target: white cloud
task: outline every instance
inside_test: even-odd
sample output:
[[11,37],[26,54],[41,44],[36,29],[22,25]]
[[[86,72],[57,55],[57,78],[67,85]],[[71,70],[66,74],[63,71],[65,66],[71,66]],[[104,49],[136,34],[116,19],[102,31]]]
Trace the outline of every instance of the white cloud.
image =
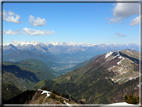
[[9,28],[9,30],[6,31],[5,29],[3,32],[3,34],[10,35],[14,35],[18,34],[18,31],[20,30],[17,29],[13,31],[12,32]]
[[124,37],[128,35],[124,35],[119,33],[115,33],[115,35],[122,37]]
[[8,11],[8,14],[11,15],[15,15],[15,13],[11,11]]
[[8,22],[18,23],[22,23],[23,22],[19,21],[20,17],[19,15],[14,13],[15,12],[9,11],[8,10],[8,15],[4,9],[3,11],[3,20],[7,21]]
[[139,3],[117,3],[114,8],[113,11],[113,16],[108,23],[112,22],[115,23],[121,22],[123,20],[131,16],[132,15],[138,15],[139,13]]
[[108,23],[112,22],[115,23],[116,23],[126,18],[123,17],[113,17],[113,19],[112,17]]
[[37,30],[25,28],[23,28],[22,33],[25,35],[40,36],[41,35],[49,35],[55,33],[54,31],[41,30]]
[[32,26],[42,26],[46,25],[47,22],[46,21],[44,18],[42,19],[39,17],[35,19],[34,20],[35,17],[31,15],[29,17],[29,24],[30,22]]
[[140,16],[138,16],[132,20],[130,26],[132,26],[136,25],[140,23]]

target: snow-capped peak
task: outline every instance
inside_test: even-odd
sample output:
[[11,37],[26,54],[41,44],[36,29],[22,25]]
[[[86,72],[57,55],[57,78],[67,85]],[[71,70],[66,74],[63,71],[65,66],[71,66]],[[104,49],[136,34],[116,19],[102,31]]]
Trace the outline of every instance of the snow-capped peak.
[[59,45],[61,44],[55,41],[51,41],[53,42],[47,42],[46,45],[53,44],[51,45],[57,46],[55,45]]
[[9,43],[4,44],[4,46],[7,45],[11,44],[15,46],[22,45],[20,46],[25,45],[31,45],[29,44],[34,45],[36,45],[42,42],[30,41],[28,42],[24,41],[20,41],[14,40]]
[[[11,44],[15,46],[21,45],[20,46],[24,45],[28,46],[26,45],[40,45],[40,44],[48,46],[48,45],[52,44],[54,46],[76,46],[87,47],[98,46],[102,47],[107,46],[112,46],[110,47],[114,46],[118,46],[123,44],[110,44],[102,43],[98,44],[90,43],[81,43],[75,42],[77,43],[73,42],[69,41],[71,42],[61,42],[61,43],[54,41],[48,42],[46,43],[34,41],[20,41],[14,40],[9,43],[5,43],[2,45],[5,45],[3,46]],[[133,45],[137,43],[135,43],[130,43],[130,45]],[[127,47],[129,45],[128,43]]]

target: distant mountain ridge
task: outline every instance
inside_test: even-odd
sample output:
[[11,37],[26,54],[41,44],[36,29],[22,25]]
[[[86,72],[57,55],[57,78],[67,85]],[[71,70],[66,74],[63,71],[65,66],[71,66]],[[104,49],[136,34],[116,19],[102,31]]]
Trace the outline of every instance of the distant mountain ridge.
[[14,51],[10,53],[5,55],[4,57],[3,55],[3,61],[10,61],[15,62],[29,59],[33,58],[34,59],[39,60],[45,63],[49,66],[51,67],[52,65],[54,67],[55,64],[56,66],[60,65],[53,61],[59,61],[59,58],[53,55],[49,55],[40,53],[35,51],[29,51],[25,50],[21,51],[20,50],[18,51]]
[[[30,42],[24,41],[20,41],[14,40],[9,43],[5,43],[4,46],[7,45],[12,44],[16,46],[21,45],[21,46],[24,45],[47,45],[51,44],[55,46],[59,45],[57,46],[64,46],[62,45],[66,46],[64,45],[72,46],[70,45],[74,46],[76,45],[80,46],[78,45],[82,46],[80,45],[85,46],[91,46],[100,45],[98,44],[84,43],[80,43],[68,42],[64,42],[60,43],[55,41],[45,43],[33,41],[28,41]],[[100,44],[103,45],[117,45],[115,46],[119,45],[121,44],[115,43],[108,44],[102,43]],[[133,44],[138,45],[137,43],[136,43],[131,43],[127,44],[122,44],[125,45],[135,45]]]
[[[97,50],[103,51],[102,49],[106,50],[105,53],[111,50],[122,50],[127,48],[131,49],[135,49],[135,50],[139,51],[139,44],[134,43],[124,44],[107,44],[103,43],[99,44],[80,43],[66,42],[59,43],[57,42],[49,42],[45,43],[32,41],[28,42],[24,41],[12,41],[11,43],[7,43],[3,45],[3,47],[4,51],[10,48],[7,47],[11,46],[11,48],[19,50],[34,50],[39,51],[45,53],[49,52],[53,54],[69,53],[67,54],[69,54],[77,52],[79,50],[83,51],[94,52],[99,51]],[[102,53],[98,53],[96,54],[100,54]]]

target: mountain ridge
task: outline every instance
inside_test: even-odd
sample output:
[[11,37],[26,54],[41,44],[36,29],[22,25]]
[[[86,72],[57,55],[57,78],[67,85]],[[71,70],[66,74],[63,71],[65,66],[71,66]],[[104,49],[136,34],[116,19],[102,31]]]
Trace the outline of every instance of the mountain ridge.
[[[124,101],[123,96],[125,94],[132,91],[135,94],[139,92],[138,89],[134,89],[138,86],[139,82],[139,63],[136,63],[135,60],[131,60],[132,58],[128,55],[132,53],[127,53],[127,57],[124,53],[125,51],[125,54],[127,50],[121,50],[119,51],[111,51],[102,55],[98,56],[95,60],[80,68],[78,68],[74,70],[56,78],[50,81],[46,80],[47,81],[42,81],[43,86],[39,83],[32,88],[34,89],[44,87],[46,87],[50,89],[54,89],[60,92],[64,92],[67,94],[71,95],[75,98],[80,99],[86,99],[85,103],[104,103],[102,102],[109,103],[115,103],[117,98],[119,102],[120,101]],[[134,55],[136,51],[130,50],[128,51],[131,51]],[[117,88],[122,89],[120,88],[124,89],[122,91],[118,90],[117,89]],[[119,94],[114,97],[115,95],[115,91]],[[111,92],[112,94],[114,96],[111,96]]]
[[[56,45],[77,45],[88,46],[101,45],[99,44],[106,45],[121,45],[117,43],[104,44],[106,43],[95,44],[91,43],[82,43],[68,42],[62,42],[60,43],[56,41],[49,42],[45,43],[33,41],[28,41],[30,42],[24,41],[18,41],[14,40],[9,43],[4,43],[4,47],[6,45],[12,44],[16,46],[19,45],[38,45],[36,44],[46,45],[51,44],[55,46]],[[134,43],[122,44],[123,45],[135,45],[133,44],[138,45],[139,45],[139,44],[132,42]]]

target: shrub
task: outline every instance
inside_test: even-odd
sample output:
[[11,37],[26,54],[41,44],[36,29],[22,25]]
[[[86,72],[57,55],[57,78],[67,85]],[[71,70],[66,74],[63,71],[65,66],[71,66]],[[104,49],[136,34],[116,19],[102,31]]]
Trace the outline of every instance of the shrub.
[[130,92],[129,95],[125,95],[124,98],[125,102],[132,104],[139,104],[139,96],[137,95],[132,95]]

